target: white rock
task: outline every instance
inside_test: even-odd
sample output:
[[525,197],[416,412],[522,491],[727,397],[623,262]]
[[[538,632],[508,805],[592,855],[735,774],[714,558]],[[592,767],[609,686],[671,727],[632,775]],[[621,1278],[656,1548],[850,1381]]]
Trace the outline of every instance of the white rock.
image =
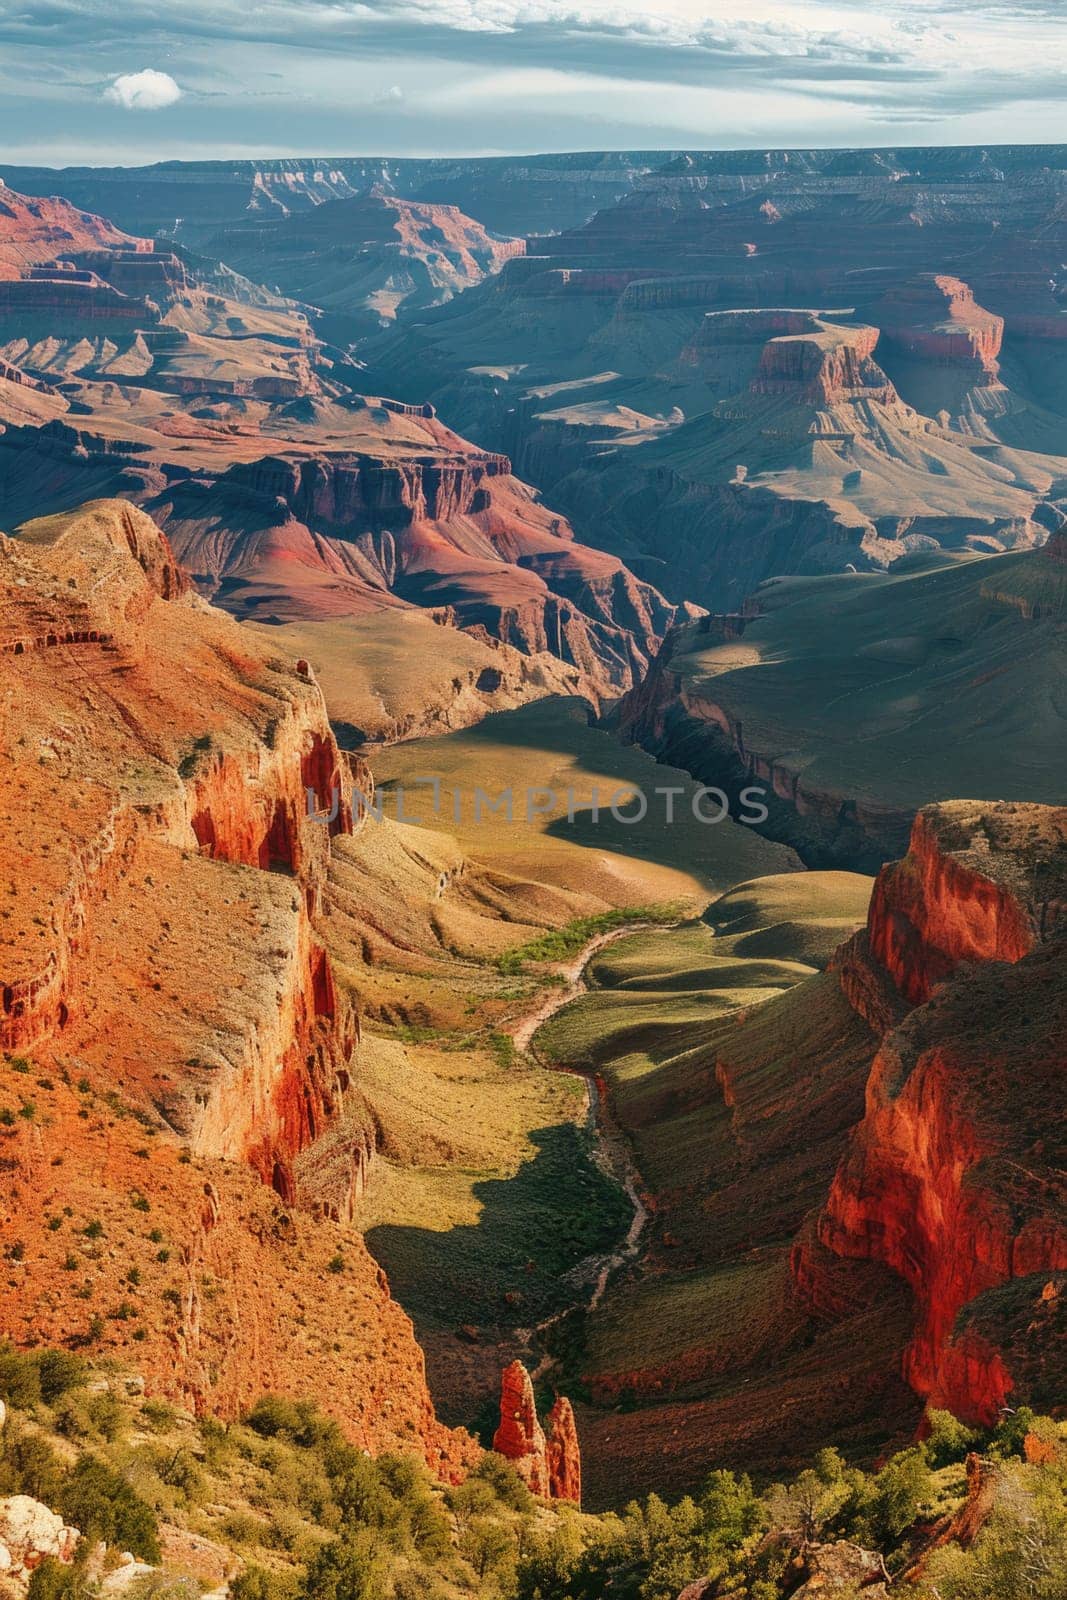
[[102,1595],[117,1596],[124,1594],[135,1583],[142,1578],[157,1573],[160,1569],[137,1560],[131,1556],[127,1561],[124,1554],[123,1564],[103,1577],[99,1585],[99,1590]]
[[8,1569],[16,1578],[27,1575],[49,1557],[68,1563],[72,1560],[75,1548],[80,1537],[78,1530],[64,1525],[62,1518],[41,1503],[28,1496],[17,1495],[0,1499],[0,1545],[5,1546],[11,1561]]

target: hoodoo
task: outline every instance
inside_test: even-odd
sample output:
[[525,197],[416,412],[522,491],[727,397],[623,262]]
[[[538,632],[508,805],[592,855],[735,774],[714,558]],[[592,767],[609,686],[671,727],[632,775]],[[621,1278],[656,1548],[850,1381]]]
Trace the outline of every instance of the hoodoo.
[[504,1370],[501,1381],[500,1422],[493,1439],[493,1448],[513,1463],[531,1491],[544,1497],[581,1503],[581,1465],[576,1425],[570,1401],[561,1395],[549,1411],[547,1436],[539,1421],[532,1381],[528,1371],[521,1361],[515,1360]]

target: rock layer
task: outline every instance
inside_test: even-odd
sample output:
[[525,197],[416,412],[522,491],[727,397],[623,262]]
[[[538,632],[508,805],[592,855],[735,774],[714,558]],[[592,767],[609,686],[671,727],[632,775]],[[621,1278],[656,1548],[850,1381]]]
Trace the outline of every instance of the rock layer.
[[[5,1300],[0,1332],[20,1342],[92,1344],[137,1364],[156,1392],[231,1417],[266,1389],[316,1398],[367,1448],[417,1450],[441,1477],[456,1477],[477,1448],[436,1421],[413,1331],[351,1221],[375,1149],[378,1127],[360,1092],[360,1021],[327,949],[334,842],[352,842],[366,818],[353,804],[353,770],[331,733],[321,693],[305,661],[290,659],[193,595],[156,525],[125,502],[103,502],[29,525],[0,543],[0,637],[6,685],[0,801],[0,880],[4,893],[0,1037],[13,1062],[35,1072],[34,1117],[5,1123],[0,1222],[6,1240],[18,1239],[16,1292]],[[128,1307],[94,1331],[63,1263],[77,1228],[86,1245],[84,1269],[100,1302]],[[51,1213],[76,1219],[61,1232],[45,1225]],[[343,1249],[344,1277],[326,1271]],[[328,1137],[329,1161],[313,1159]]]
[[[1067,1205],[1056,1176],[1058,1136],[1047,1120],[1065,1064],[1064,938],[1067,933],[1067,809],[958,802],[927,809],[916,821],[908,857],[883,872],[873,896],[867,931],[856,942],[858,960],[886,972],[911,1010],[886,1031],[868,1079],[865,1115],[837,1172],[817,1228],[820,1246],[837,1256],[882,1261],[908,1282],[916,1298],[916,1327],[905,1355],[905,1375],[920,1395],[971,1420],[991,1423],[1016,1386],[1019,1354],[1008,1317],[994,1311],[994,1296],[1011,1282],[1035,1305],[1050,1278],[1067,1271]],[[806,1294],[815,1292],[820,1267],[807,1244],[795,1251],[795,1267]]]

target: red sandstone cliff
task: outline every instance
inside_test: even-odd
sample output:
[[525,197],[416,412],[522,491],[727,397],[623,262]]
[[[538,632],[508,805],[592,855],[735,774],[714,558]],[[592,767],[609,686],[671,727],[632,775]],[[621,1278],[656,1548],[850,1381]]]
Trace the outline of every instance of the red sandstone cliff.
[[836,328],[812,318],[818,331],[780,334],[770,338],[763,348],[751,389],[754,394],[791,394],[799,400],[821,406],[833,406],[862,397],[890,405],[896,397],[891,383],[872,357],[879,336],[877,327]]
[[[333,968],[324,938],[333,837],[354,830],[350,771],[332,736],[319,688],[309,674],[191,594],[163,536],[147,517],[123,502],[101,502],[0,539],[0,642],[6,693],[0,719],[0,886],[4,948],[0,963],[0,1044],[31,1077],[34,1115],[0,1124],[0,1231],[20,1244],[17,1288],[0,1314],[3,1335],[35,1342],[84,1343],[137,1362],[157,1391],[231,1416],[267,1387],[320,1399],[368,1449],[418,1449],[441,1475],[454,1476],[474,1447],[435,1421],[420,1349],[350,1218],[377,1136],[361,1100],[359,1019]],[[301,1159],[336,1131],[328,1173]],[[74,1243],[88,1239],[80,1265],[78,1281],[62,1267]],[[326,1263],[343,1252],[344,1274],[328,1274]],[[328,823],[308,815],[312,806],[336,812]],[[87,1283],[95,1305],[84,1309],[77,1291]],[[103,1331],[85,1328],[95,1308]]]
[[[1067,923],[1067,808],[957,802],[928,808],[917,819],[906,859],[882,871],[872,899],[868,927],[839,962],[844,991],[885,1034],[868,1079],[865,1116],[853,1135],[818,1223],[818,1245],[838,1257],[871,1259],[889,1266],[910,1284],[915,1300],[916,1328],[905,1355],[905,1374],[919,1394],[970,1419],[992,1422],[1026,1367],[1027,1387],[1041,1386],[1041,1347],[1022,1352],[996,1294],[1010,1284],[1037,1309],[1051,1274],[1067,1272],[1067,1195],[1063,1189],[1060,1099],[1067,1060],[1067,988],[1064,981]],[[856,980],[865,967],[889,978],[908,1014],[870,1006],[870,987]],[[795,1253],[795,1268],[808,1296],[817,1294],[817,1250],[802,1242]],[[1030,1323],[1030,1338],[1039,1338],[1040,1317]]]
[[37,264],[79,251],[107,248],[152,251],[152,241],[134,238],[103,218],[77,209],[64,199],[27,197],[0,184],[0,280],[19,278]]
[[889,288],[881,298],[863,310],[881,331],[883,339],[906,353],[941,365],[955,365],[972,368],[976,379],[994,380],[1000,371],[998,362],[1004,331],[1004,318],[977,304],[971,287],[960,278],[943,274],[926,274]]

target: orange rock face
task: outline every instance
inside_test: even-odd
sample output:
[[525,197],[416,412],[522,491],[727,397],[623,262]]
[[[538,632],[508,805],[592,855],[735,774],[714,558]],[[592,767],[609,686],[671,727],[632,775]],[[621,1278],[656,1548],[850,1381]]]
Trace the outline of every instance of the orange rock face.
[[[1067,865],[1067,809],[957,802],[920,813],[906,860],[884,870],[872,900],[866,944],[873,967],[885,971],[912,1009],[900,1020],[885,1012],[886,1032],[867,1081],[866,1111],[837,1173],[818,1226],[818,1241],[834,1255],[884,1262],[909,1283],[915,1296],[916,1328],[905,1354],[905,1375],[919,1393],[965,1417],[991,1423],[1015,1386],[1023,1355],[1011,1318],[997,1308],[994,1292],[1017,1280],[1021,1306],[1049,1300],[1048,1274],[1067,1272],[1067,1198],[1059,1181],[1059,1097],[1067,1061],[1067,989],[1064,972]],[[1034,1309],[1025,1364],[1041,1382],[1041,1318]],[[795,1267],[811,1298],[818,1275],[810,1251],[799,1251]],[[856,941],[845,970],[862,966],[862,941]],[[857,988],[853,970],[845,993]]]
[[[350,1219],[377,1140],[359,1095],[360,1022],[331,965],[324,938],[332,837],[353,831],[351,770],[335,744],[317,683],[190,593],[164,538],[145,515],[122,502],[100,502],[0,539],[0,642],[5,690],[0,723],[0,1044],[0,1099],[10,1114],[1,1125],[0,1232],[20,1244],[17,1284],[0,1311],[0,1332],[19,1341],[86,1344],[141,1369],[157,1392],[230,1416],[268,1388],[316,1398],[367,1448],[417,1450],[441,1476],[455,1476],[476,1447],[436,1423],[413,1331]],[[336,1133],[327,1167],[310,1160],[320,1137]]]
[[552,1498],[581,1504],[581,1459],[576,1424],[570,1400],[564,1396],[558,1396],[548,1415],[547,1457],[549,1476],[549,1491]]
[[103,218],[78,209],[65,200],[57,198],[30,198],[0,184],[0,280],[18,279],[34,266],[63,255],[102,247],[150,252],[153,248],[151,240],[137,238],[125,233]]
[[977,304],[971,287],[958,277],[942,274],[925,274],[892,288],[873,306],[864,309],[881,330],[884,338],[910,355],[928,358],[936,363],[972,367],[978,375],[990,380],[997,378],[1005,319]]
[[871,954],[891,976],[904,997],[913,1005],[924,1004],[935,988],[965,960],[1015,962],[1031,950],[1048,919],[1062,916],[1062,909],[1041,898],[1043,886],[1026,884],[1028,842],[1024,830],[1014,827],[1029,808],[1010,808],[999,814],[995,808],[974,807],[970,813],[921,812],[915,824],[907,857],[881,872],[872,899],[868,930]]
[[581,1503],[581,1465],[576,1425],[570,1401],[565,1397],[558,1398],[549,1414],[547,1437],[539,1422],[531,1377],[522,1362],[515,1360],[503,1371],[501,1383],[500,1423],[493,1440],[493,1448],[513,1463],[532,1492],[543,1497]]

